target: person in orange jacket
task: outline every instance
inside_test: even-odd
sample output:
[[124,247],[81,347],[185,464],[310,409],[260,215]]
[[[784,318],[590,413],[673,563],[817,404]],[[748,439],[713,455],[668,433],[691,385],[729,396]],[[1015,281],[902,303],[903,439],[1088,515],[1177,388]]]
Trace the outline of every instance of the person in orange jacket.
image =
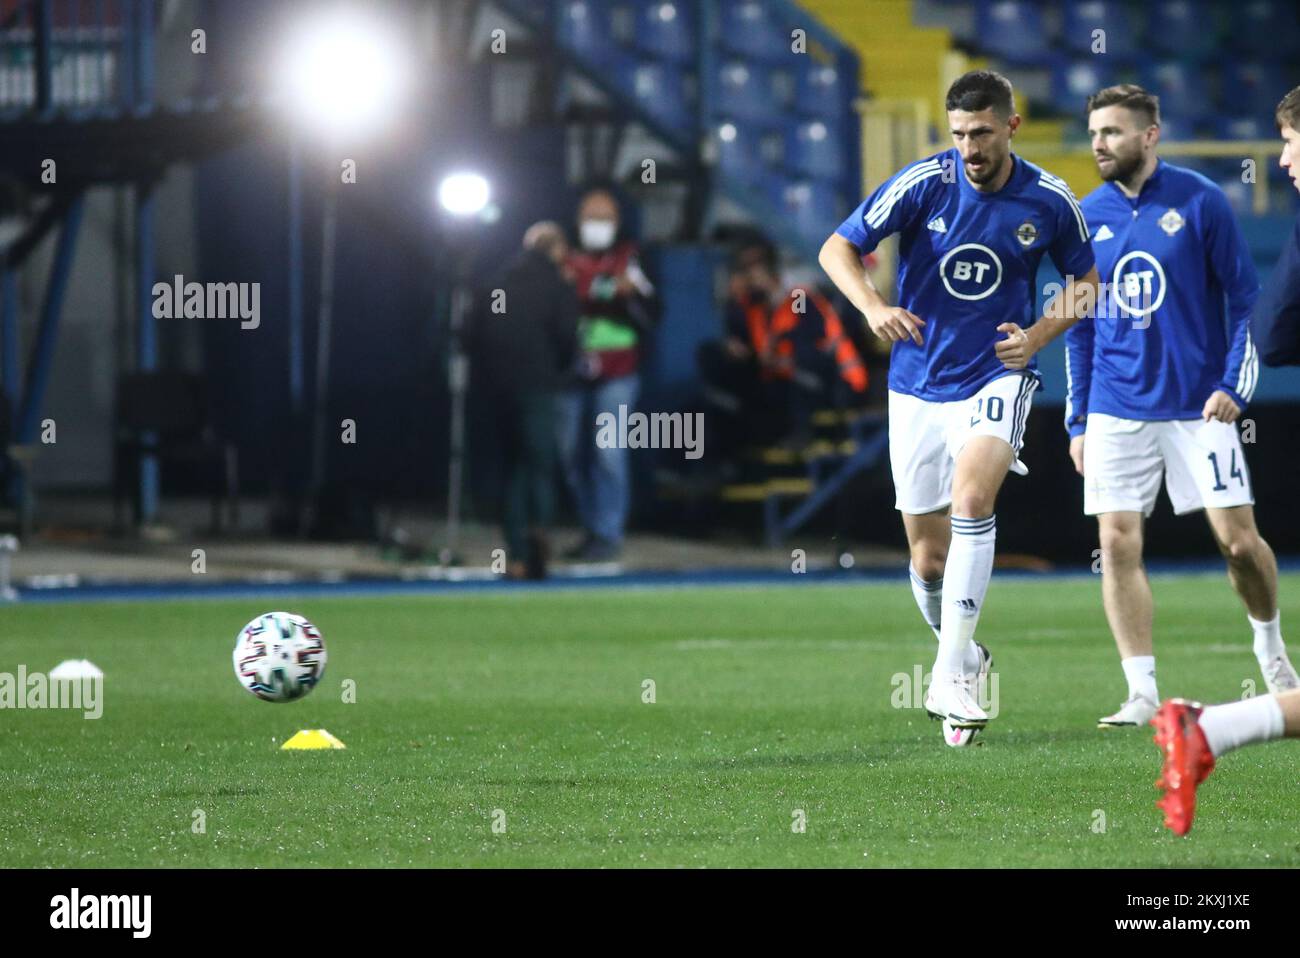
[[703,346],[699,356],[707,401],[739,421],[735,432],[745,441],[758,444],[780,442],[798,445],[810,435],[812,414],[818,407],[840,405],[845,397],[859,403],[868,389],[868,370],[831,303],[812,285],[786,288],[781,281],[779,259],[775,246],[762,235],[754,235],[737,246],[731,262],[724,338]]

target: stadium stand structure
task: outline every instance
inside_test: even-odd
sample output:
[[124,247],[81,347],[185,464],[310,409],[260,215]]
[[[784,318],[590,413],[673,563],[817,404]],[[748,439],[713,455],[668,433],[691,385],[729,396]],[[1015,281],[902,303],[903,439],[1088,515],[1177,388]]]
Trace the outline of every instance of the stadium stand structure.
[[[58,338],[61,312],[78,245],[87,190],[107,183],[132,189],[134,205],[135,363],[140,373],[157,369],[157,338],[150,293],[155,272],[155,187],[168,165],[202,157],[244,139],[261,120],[248,97],[229,94],[161,101],[157,95],[155,38],[160,6],[151,0],[67,4],[53,0],[8,0],[0,5],[0,131],[6,147],[0,154],[0,174],[4,179],[0,215],[11,237],[0,261],[0,349],[4,407],[4,477],[8,501],[17,503],[22,525],[29,524],[31,505],[26,473],[34,450]],[[20,363],[18,273],[49,234],[58,234],[35,335],[25,362]],[[157,465],[146,455],[140,469],[140,497],[147,516],[157,500]]]
[[859,70],[856,53],[807,13],[785,0],[614,0],[605,3],[592,0],[502,0],[503,7],[552,42],[570,75],[595,87],[623,128],[635,122],[672,149],[700,189],[695,199],[703,232],[723,214],[740,214],[765,229],[793,254],[809,262],[860,188],[858,124],[854,108]]
[[[859,96],[861,70],[856,52],[805,10],[783,0],[553,0],[549,3],[503,0],[502,6],[550,42],[573,82],[558,84],[570,119],[614,124],[624,132],[634,122],[676,154],[676,166],[695,195],[686,204],[699,213],[687,231],[707,236],[719,222],[747,222],[765,231],[791,258],[814,264],[820,245],[859,198],[861,186]],[[806,447],[749,449],[743,479],[709,491],[724,503],[762,504],[766,541],[777,544],[835,499],[851,478],[880,461],[884,452],[884,428],[877,420],[829,408],[818,413],[818,434]],[[683,487],[668,483],[658,489],[663,498],[683,495]],[[583,82],[598,90],[597,103],[583,102]],[[616,179],[616,169],[593,171]]]

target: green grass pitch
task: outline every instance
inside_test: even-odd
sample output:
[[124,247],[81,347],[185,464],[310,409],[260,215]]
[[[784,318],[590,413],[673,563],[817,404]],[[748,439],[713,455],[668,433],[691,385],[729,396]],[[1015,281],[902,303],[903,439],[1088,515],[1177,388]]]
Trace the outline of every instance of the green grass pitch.
[[[931,663],[934,646],[901,576],[897,583],[499,593],[408,597],[16,605],[1,612],[0,672],[47,670],[64,658],[91,657],[105,672],[104,715],[95,722],[68,711],[0,711],[0,866],[938,866],[1295,866],[1300,748],[1284,742],[1227,756],[1205,787],[1193,834],[1182,841],[1164,830],[1154,806],[1157,756],[1148,730],[1102,732],[1093,723],[1123,699],[1122,678],[1101,609],[1098,580],[995,577],[979,633],[996,655],[1000,713],[976,748],[949,749],[921,710],[900,709],[897,675]],[[1155,578],[1161,691],[1214,701],[1241,697],[1244,679],[1259,681],[1244,613],[1222,577]],[[325,635],[330,659],[322,686],[297,704],[263,704],[239,688],[229,660],[236,632],[253,615],[276,608],[305,613]],[[347,751],[284,753],[277,746],[297,728],[326,728],[347,743]],[[1300,593],[1300,576],[1282,582],[1283,601]],[[356,703],[343,702],[343,681],[355,681]]]

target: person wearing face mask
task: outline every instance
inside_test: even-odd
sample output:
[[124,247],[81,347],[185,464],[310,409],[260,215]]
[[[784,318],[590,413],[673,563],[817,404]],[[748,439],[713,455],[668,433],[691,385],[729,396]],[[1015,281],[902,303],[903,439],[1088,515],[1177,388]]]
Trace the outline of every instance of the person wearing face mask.
[[565,557],[588,561],[616,559],[621,550],[630,501],[630,478],[627,448],[600,448],[596,442],[596,419],[604,412],[618,417],[620,405],[632,411],[639,393],[638,367],[641,342],[652,327],[654,289],[639,265],[636,244],[619,238],[620,216],[617,200],[607,188],[590,189],[580,200],[577,219],[579,247],[567,257],[566,269],[575,286],[580,302],[579,344],[580,355],[571,385],[559,402],[560,453],[566,479],[585,533],[583,539]]

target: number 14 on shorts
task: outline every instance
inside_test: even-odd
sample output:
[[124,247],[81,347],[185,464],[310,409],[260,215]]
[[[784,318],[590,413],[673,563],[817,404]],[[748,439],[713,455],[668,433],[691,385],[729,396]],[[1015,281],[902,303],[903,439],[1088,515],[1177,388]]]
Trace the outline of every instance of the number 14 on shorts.
[[[1213,491],[1225,491],[1228,487],[1222,481],[1216,452],[1210,452],[1207,457],[1212,467],[1215,481]],[[1232,449],[1229,467],[1229,478],[1236,478],[1241,486],[1245,486],[1244,474],[1238,464],[1236,450]]]

